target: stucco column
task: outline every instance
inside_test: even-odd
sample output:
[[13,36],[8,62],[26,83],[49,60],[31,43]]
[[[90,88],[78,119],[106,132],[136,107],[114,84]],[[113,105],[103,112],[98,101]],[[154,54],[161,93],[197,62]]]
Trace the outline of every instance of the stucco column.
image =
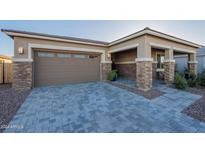
[[105,81],[107,80],[107,76],[110,71],[112,70],[112,65],[111,56],[110,52],[109,54],[107,50],[106,52],[101,55],[101,59],[100,70],[100,79],[101,81]]
[[166,84],[172,84],[174,80],[175,66],[175,61],[173,57],[173,49],[171,48],[169,49],[165,49],[165,54],[164,69],[164,80]]
[[151,57],[151,47],[147,42],[140,44],[138,48],[138,58],[136,58],[136,81],[137,87],[141,90],[146,91],[152,88],[152,63],[153,59]]
[[188,67],[189,71],[197,75],[197,63],[198,63],[196,59],[196,53],[191,53],[189,54],[188,55]]

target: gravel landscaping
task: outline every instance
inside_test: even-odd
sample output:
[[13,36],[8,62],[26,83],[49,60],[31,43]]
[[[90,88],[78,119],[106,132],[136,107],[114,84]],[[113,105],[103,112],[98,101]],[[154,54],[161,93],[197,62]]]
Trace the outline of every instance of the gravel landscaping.
[[201,88],[197,87],[199,88],[190,88],[186,91],[196,94],[203,96],[198,100],[196,101],[192,104],[183,110],[182,113],[188,114],[187,115],[199,120],[205,122],[205,88]]
[[16,113],[18,109],[19,109],[21,105],[24,101],[27,96],[29,95],[30,91],[31,90],[26,90],[22,91],[14,90],[11,86],[10,84],[0,84],[0,132],[4,132],[3,131],[8,125],[8,124],[12,118]]

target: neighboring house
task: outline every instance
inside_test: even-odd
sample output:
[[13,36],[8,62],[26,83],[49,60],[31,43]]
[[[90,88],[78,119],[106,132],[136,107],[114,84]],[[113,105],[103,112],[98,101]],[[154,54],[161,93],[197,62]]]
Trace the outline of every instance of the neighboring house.
[[31,88],[41,86],[53,85],[69,83],[73,83],[97,81],[103,81],[107,79],[107,73],[113,68],[117,68],[120,76],[127,77],[136,80],[136,83],[139,89],[146,90],[150,89],[152,86],[152,80],[156,78],[158,72],[164,73],[164,81],[168,84],[172,83],[174,78],[174,73],[175,61],[173,57],[174,55],[185,54],[189,54],[189,69],[195,73],[197,73],[196,66],[196,57],[197,49],[202,46],[194,43],[147,28],[112,42],[105,42],[86,39],[52,35],[14,30],[9,30],[3,29],[1,30],[14,40],[13,77],[13,87],[18,88]]
[[12,58],[8,56],[2,55],[0,55],[0,63],[12,63]]
[[[203,47],[197,50],[197,71],[199,74],[203,72],[205,69],[205,47]],[[176,61],[176,70],[181,73],[183,73],[185,69],[189,68],[188,67],[187,65],[188,59],[188,55],[177,55],[179,56],[175,56],[174,58]]]
[[11,83],[12,81],[12,58],[8,56],[2,55],[0,55],[0,84],[7,83]]

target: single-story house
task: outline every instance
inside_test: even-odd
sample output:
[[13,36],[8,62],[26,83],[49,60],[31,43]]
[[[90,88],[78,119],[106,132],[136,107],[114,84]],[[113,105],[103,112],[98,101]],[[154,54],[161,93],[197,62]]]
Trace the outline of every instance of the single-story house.
[[[196,54],[197,60],[197,70],[198,74],[203,73],[201,72],[205,71],[205,47],[203,47],[197,50],[197,56]],[[188,60],[188,55],[186,54],[182,55],[177,55],[173,58],[176,60],[176,70],[181,73],[185,72],[183,71],[188,68],[187,64]]]
[[0,63],[12,63],[12,58],[8,56],[2,55],[0,55]]
[[158,72],[163,72],[164,76],[164,82],[168,84],[172,83],[174,78],[174,72],[175,64],[174,55],[188,54],[188,61],[189,69],[195,73],[197,73],[197,65],[196,57],[197,49],[202,47],[201,45],[182,39],[153,30],[149,28],[145,28],[145,29],[111,42],[105,42],[87,39],[52,35],[23,31],[2,29],[2,31],[12,38],[14,41],[13,75],[13,87],[18,88],[31,88],[41,86],[54,85],[68,83],[73,83],[97,81],[103,81],[107,79],[108,72],[115,68],[119,70],[119,75],[136,80],[136,84],[139,89],[146,90],[150,89],[152,86],[152,82],[156,77]]

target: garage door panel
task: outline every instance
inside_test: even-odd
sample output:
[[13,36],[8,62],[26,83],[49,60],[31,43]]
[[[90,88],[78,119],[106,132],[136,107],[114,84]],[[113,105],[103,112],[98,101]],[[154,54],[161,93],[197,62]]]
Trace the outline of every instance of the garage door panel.
[[69,83],[77,83],[84,82],[99,81],[100,79],[100,55],[96,58],[91,59],[87,58],[58,58],[44,57],[40,57],[39,58],[37,54],[35,54],[35,60],[34,71],[35,69],[34,75],[35,73],[34,80],[34,84],[36,87],[38,86],[55,85]]

